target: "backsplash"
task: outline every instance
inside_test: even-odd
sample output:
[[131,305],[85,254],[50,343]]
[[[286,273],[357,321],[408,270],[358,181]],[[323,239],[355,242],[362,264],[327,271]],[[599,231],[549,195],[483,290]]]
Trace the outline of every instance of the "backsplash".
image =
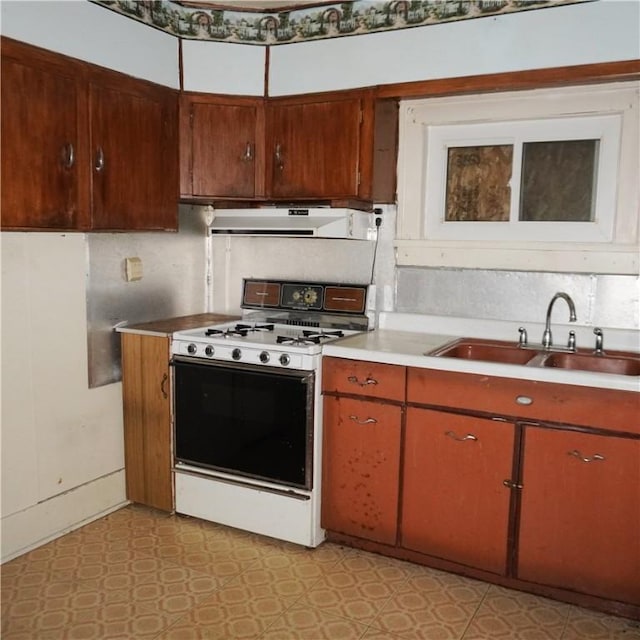
[[[397,268],[396,293],[396,312],[527,322],[544,322],[547,307],[553,295],[560,290],[568,293],[575,302],[578,325],[640,330],[640,276],[577,274],[459,269]],[[569,319],[567,305],[557,304],[554,310],[554,318],[563,323]]]

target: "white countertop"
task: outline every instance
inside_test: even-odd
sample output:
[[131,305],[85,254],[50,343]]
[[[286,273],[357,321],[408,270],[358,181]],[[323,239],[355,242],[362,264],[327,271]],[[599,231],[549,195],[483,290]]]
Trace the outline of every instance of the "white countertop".
[[[328,356],[434,369],[566,384],[640,392],[640,381],[638,377],[532,366],[494,363],[452,358],[428,356],[424,354],[460,337],[473,337],[517,342],[517,324],[513,323],[419,316],[413,317],[409,314],[389,314],[380,318],[380,329],[337,340],[323,346],[323,354]],[[605,331],[605,353],[607,336],[611,338],[610,348],[636,351],[632,346],[638,338],[637,332]],[[580,343],[580,337],[591,335],[591,330],[578,332],[575,327],[569,327],[575,329],[578,336],[578,346],[587,346]],[[559,336],[563,334],[564,328],[555,328]],[[412,330],[399,330],[405,326]],[[504,331],[506,324],[509,332]]]

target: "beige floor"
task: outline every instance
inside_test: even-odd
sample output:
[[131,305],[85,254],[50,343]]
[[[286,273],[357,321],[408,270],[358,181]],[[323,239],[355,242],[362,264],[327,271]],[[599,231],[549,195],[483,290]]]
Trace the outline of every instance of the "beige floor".
[[267,640],[361,639],[366,640],[520,640],[640,640],[640,624],[422,567],[326,543],[314,551],[190,518],[171,516],[131,505],[14,560],[2,566],[2,640],[35,640],[111,638],[172,640],[257,638]]

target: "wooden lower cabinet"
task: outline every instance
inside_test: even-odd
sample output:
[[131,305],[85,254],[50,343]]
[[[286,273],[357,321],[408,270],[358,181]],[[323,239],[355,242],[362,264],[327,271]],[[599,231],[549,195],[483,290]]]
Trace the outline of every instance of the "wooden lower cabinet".
[[170,337],[122,333],[122,382],[123,386],[125,465],[127,498],[132,501],[166,511],[173,511],[173,490],[171,466],[171,407],[169,367]]
[[[333,540],[569,602],[631,617],[640,617],[640,434],[637,421],[640,393],[527,381],[327,357],[324,361],[323,525]],[[406,372],[406,397],[402,392]]]
[[409,407],[407,411],[404,461],[401,530],[402,547],[501,575],[506,575],[510,503],[510,490],[502,483],[512,477],[514,441],[514,424],[480,418]]
[[518,558],[518,577],[523,580],[565,588],[579,592],[640,605],[640,440],[565,431],[526,427]]
[[397,532],[400,467],[401,422],[402,410],[400,406],[371,401],[332,396],[326,396],[324,400],[324,420],[322,514],[322,526],[330,530],[391,545],[396,544]]

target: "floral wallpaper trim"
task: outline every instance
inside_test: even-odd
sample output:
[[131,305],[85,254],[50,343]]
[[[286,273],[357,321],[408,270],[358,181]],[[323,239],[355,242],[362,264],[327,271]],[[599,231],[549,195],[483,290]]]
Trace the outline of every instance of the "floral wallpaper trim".
[[184,39],[202,40],[260,45],[284,44],[336,37],[359,35],[449,22],[592,1],[595,0],[398,0],[394,1],[358,0],[277,12],[261,12],[187,7],[169,0],[89,0],[95,3]]

